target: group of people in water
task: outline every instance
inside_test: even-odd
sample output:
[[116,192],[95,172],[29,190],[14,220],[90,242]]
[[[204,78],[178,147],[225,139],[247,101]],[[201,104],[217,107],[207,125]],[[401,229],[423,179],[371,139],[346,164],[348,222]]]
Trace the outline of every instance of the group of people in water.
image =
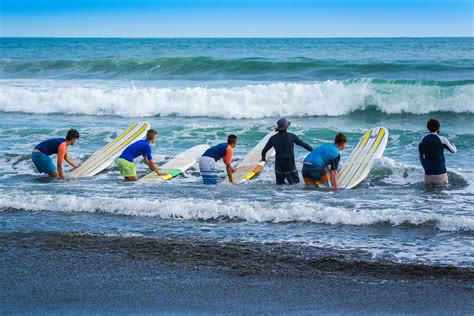
[[[347,137],[342,133],[337,133],[333,143],[323,144],[314,149],[293,133],[288,132],[291,122],[282,117],[277,123],[276,134],[270,137],[262,152],[262,161],[266,161],[266,154],[273,147],[275,151],[275,176],[277,184],[296,184],[300,182],[299,174],[295,163],[294,144],[300,146],[311,152],[304,160],[302,170],[304,182],[307,186],[316,187],[327,187],[338,188],[338,166],[341,158],[340,153],[346,147]],[[420,162],[425,172],[425,185],[440,185],[449,183],[445,164],[444,149],[456,154],[456,146],[447,139],[439,135],[440,129],[440,122],[436,119],[430,119],[427,124],[429,133],[423,137],[418,147]],[[80,167],[71,158],[67,151],[67,147],[75,144],[80,135],[76,129],[70,129],[65,138],[54,138],[43,141],[34,148],[32,154],[32,160],[38,171],[52,177],[61,179],[65,177],[63,166],[64,160],[74,168]],[[199,167],[204,184],[217,184],[220,180],[217,162],[223,158],[229,182],[233,183],[232,174],[236,171],[232,165],[233,151],[237,145],[238,139],[237,135],[232,134],[227,137],[227,142],[216,145],[205,151],[199,160]],[[117,166],[124,179],[130,181],[137,181],[137,175],[134,160],[141,156],[150,169],[160,175],[160,168],[153,162],[151,145],[156,141],[157,131],[153,129],[149,129],[144,140],[137,141],[127,147],[117,159]],[[55,165],[51,158],[52,154],[57,154],[57,162]]]

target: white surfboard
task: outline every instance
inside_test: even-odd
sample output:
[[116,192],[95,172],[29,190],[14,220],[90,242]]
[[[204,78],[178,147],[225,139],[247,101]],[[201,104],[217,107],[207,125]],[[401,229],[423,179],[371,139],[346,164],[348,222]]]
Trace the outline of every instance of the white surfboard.
[[151,126],[148,122],[140,122],[132,125],[124,132],[108,144],[88,158],[88,159],[81,163],[80,167],[71,171],[68,175],[72,177],[87,177],[96,175],[111,165],[115,160],[125,149],[128,145],[143,138]]
[[202,155],[210,146],[206,144],[202,144],[193,147],[179,154],[164,164],[160,167],[160,171],[161,175],[156,174],[156,172],[151,172],[142,178],[143,181],[162,181],[169,180],[183,173],[197,163],[199,159]]
[[361,139],[350,155],[347,161],[342,167],[339,178],[339,187],[342,188],[350,189],[356,186],[368,176],[373,164],[376,160],[381,158],[388,142],[388,130],[383,127],[377,127],[367,131]]
[[[263,149],[267,143],[270,137],[276,134],[276,132],[270,132],[251,150],[237,166],[235,171],[232,175],[233,181],[236,185],[247,181],[253,178],[261,172],[266,163],[261,161],[261,154]],[[275,152],[274,147],[267,152],[266,157],[267,162],[275,156]],[[228,179],[226,176],[226,180],[228,183]]]

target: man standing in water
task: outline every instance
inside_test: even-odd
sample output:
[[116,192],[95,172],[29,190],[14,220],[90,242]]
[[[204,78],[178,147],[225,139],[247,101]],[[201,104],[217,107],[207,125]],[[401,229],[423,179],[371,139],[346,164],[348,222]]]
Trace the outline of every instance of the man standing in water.
[[199,166],[204,185],[205,184],[217,184],[219,180],[217,167],[216,162],[223,158],[226,168],[227,175],[230,183],[233,183],[232,173],[235,171],[231,164],[233,155],[233,149],[236,147],[238,139],[236,135],[230,134],[227,139],[227,143],[218,144],[208,149],[202,156],[199,161]]
[[444,149],[446,149],[452,153],[456,153],[457,150],[455,145],[451,143],[448,139],[439,135],[440,129],[440,122],[436,119],[430,119],[427,123],[427,127],[430,133],[423,137],[419,145],[419,156],[420,162],[424,169],[425,173],[425,185],[442,185],[448,183],[448,177],[445,164]]
[[295,164],[294,147],[294,143],[310,151],[314,150],[313,148],[298,138],[295,134],[287,132],[287,130],[292,123],[285,118],[281,118],[277,123],[277,128],[275,129],[279,132],[270,138],[262,151],[262,161],[266,161],[266,153],[273,147],[276,153],[275,160],[275,171],[276,181],[278,185],[285,184],[285,179],[290,184],[296,184],[300,181],[297,169]]
[[[70,157],[67,151],[67,147],[74,145],[76,141],[80,136],[78,130],[72,129],[67,132],[66,138],[55,138],[43,141],[34,148],[32,154],[32,161],[39,172],[47,174],[51,177],[62,179],[64,178],[63,163],[65,159],[75,170],[80,165],[75,164]],[[57,164],[56,166],[50,156],[54,154],[57,154]]]
[[339,175],[337,171],[340,160],[340,151],[344,150],[347,142],[347,137],[342,133],[338,133],[336,136],[333,144],[324,144],[319,146],[311,153],[304,160],[302,172],[305,184],[309,186],[319,187],[324,186],[328,187],[330,181],[333,189],[338,189],[338,177]]
[[120,172],[123,177],[128,181],[137,181],[137,175],[135,165],[133,161],[136,157],[142,156],[145,162],[151,170],[155,171],[159,176],[160,174],[159,169],[154,162],[152,158],[150,145],[154,143],[156,139],[157,134],[156,130],[151,129],[147,131],[146,140],[140,140],[128,146],[119,157],[117,160],[117,164]]

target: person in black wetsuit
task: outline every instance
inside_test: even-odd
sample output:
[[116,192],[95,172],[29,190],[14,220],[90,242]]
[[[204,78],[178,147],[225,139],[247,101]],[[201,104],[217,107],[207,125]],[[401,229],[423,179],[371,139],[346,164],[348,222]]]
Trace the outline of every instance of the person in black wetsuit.
[[275,164],[275,175],[277,184],[285,184],[285,179],[290,184],[296,184],[300,181],[297,169],[295,164],[294,149],[294,143],[306,149],[311,152],[313,148],[298,138],[295,134],[287,132],[287,130],[291,123],[285,118],[281,118],[277,123],[277,129],[278,133],[271,137],[262,151],[262,161],[266,161],[266,154],[272,147],[275,148],[276,153]]
[[455,145],[451,143],[448,139],[439,135],[440,123],[437,119],[430,119],[427,124],[427,127],[430,133],[424,136],[421,141],[418,148],[419,150],[419,156],[420,162],[424,169],[425,173],[425,185],[440,185],[448,183],[448,177],[445,163],[444,148],[452,153],[456,153],[457,150]]

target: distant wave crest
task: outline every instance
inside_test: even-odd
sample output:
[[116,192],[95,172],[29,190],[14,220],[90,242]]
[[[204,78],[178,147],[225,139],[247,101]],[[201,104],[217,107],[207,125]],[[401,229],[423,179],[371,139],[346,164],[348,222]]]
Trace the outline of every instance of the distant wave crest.
[[219,59],[207,57],[163,57],[154,59],[124,58],[78,59],[24,60],[0,59],[0,75],[4,78],[84,78],[105,79],[109,78],[120,79],[149,80],[178,79],[211,80],[227,79],[252,80],[272,80],[276,78],[283,80],[318,80],[319,78],[338,77],[350,74],[358,76],[371,76],[382,73],[387,74],[408,73],[441,73],[445,72],[462,73],[472,73],[474,69],[474,63],[468,60],[436,61],[366,61],[362,62],[324,59],[298,58],[279,60],[260,58]]

